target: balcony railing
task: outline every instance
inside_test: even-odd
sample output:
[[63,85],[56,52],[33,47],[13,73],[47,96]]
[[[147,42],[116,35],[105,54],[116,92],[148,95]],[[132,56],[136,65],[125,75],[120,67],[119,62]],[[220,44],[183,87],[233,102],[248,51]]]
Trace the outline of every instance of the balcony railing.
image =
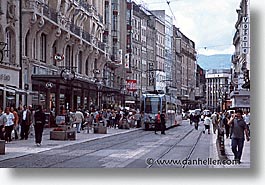
[[56,23],[58,23],[58,15],[55,9],[52,8],[47,5],[43,5],[43,15],[50,19]]
[[72,23],[70,25],[70,31],[79,36],[80,36],[80,34],[81,28]]

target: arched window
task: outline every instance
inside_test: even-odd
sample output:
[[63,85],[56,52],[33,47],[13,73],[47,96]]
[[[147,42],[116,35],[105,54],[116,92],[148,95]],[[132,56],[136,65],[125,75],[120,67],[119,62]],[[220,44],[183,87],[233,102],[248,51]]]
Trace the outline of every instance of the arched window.
[[24,43],[25,43],[24,52],[25,56],[29,56],[29,30],[26,35]]
[[82,52],[80,51],[78,55],[78,73],[82,74],[82,66],[83,68],[82,63]]
[[7,45],[5,49],[6,49],[6,61],[12,64],[15,64],[15,37],[14,33],[11,29],[7,28],[6,33],[6,43]]
[[42,33],[41,35],[40,44],[40,61],[46,63],[46,54],[47,48],[46,44],[47,42],[47,38],[46,34]]
[[57,62],[54,57],[57,53],[57,40],[56,40],[53,45],[52,47],[52,51],[53,63],[54,66],[57,66],[57,63],[55,62]]
[[68,67],[69,69],[71,62],[71,48],[68,44],[66,47],[66,49],[65,54],[66,52],[65,57],[65,63],[66,69]]
[[85,68],[85,74],[88,75],[89,75],[89,59],[87,57]]

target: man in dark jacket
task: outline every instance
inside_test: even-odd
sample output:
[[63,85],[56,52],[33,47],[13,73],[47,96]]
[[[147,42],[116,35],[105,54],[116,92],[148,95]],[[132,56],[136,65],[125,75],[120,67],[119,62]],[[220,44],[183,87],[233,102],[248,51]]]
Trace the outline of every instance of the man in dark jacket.
[[161,118],[161,134],[164,134],[165,136],[166,124],[166,116],[164,110],[160,116]]
[[42,108],[40,104],[35,112],[34,116],[35,120],[34,128],[35,132],[35,142],[37,146],[40,146],[41,145],[43,130],[45,123],[45,114],[42,110]]
[[28,109],[26,105],[24,105],[24,107],[22,108],[24,108],[21,113],[21,131],[20,136],[21,134],[21,140],[25,139],[26,140],[28,139],[29,129],[32,122],[31,115],[31,111]]

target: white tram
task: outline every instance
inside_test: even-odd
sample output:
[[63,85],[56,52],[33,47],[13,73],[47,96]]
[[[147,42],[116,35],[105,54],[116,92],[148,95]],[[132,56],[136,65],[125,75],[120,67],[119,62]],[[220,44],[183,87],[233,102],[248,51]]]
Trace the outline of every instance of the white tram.
[[142,97],[141,111],[144,113],[144,119],[142,123],[142,128],[146,130],[148,130],[154,128],[155,124],[155,118],[156,114],[160,111],[160,113],[165,112],[166,114],[166,128],[167,128],[181,124],[182,120],[182,116],[181,101],[170,95],[165,94],[162,90],[161,92],[158,91],[154,92],[148,92],[143,94]]

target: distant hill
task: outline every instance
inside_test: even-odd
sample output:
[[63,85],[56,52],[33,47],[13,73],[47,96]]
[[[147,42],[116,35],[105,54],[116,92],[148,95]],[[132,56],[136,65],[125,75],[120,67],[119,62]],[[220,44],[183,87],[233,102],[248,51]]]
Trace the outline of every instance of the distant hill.
[[231,55],[229,54],[219,54],[217,55],[208,55],[210,56],[202,55],[198,55],[197,62],[200,66],[202,68],[205,70],[214,69],[230,69],[232,64],[231,61]]

